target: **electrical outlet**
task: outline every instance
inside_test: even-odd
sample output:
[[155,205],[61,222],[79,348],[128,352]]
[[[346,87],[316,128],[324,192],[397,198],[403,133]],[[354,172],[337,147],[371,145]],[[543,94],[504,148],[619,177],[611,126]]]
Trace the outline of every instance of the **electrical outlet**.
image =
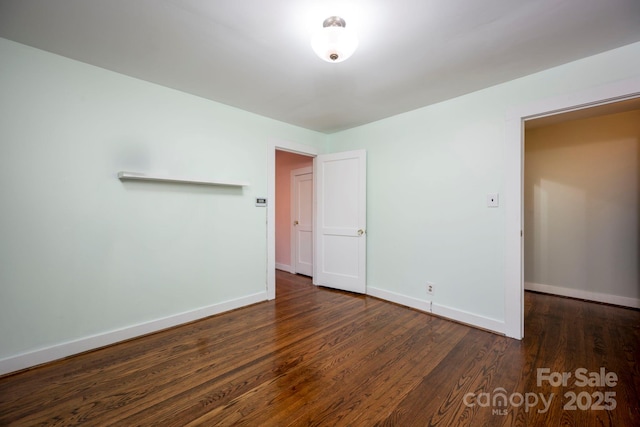
[[435,286],[434,283],[428,282],[427,281],[426,287],[427,293],[428,295],[432,295],[434,294],[434,290]]

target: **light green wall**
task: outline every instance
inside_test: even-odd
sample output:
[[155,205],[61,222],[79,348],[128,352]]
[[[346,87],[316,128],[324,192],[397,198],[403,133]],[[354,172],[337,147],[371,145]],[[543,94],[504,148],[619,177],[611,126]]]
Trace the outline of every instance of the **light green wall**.
[[640,258],[639,222],[640,184],[640,109],[628,112],[574,121],[528,130],[526,134],[525,175],[525,281],[543,285],[581,290],[636,299],[640,298],[639,262]]
[[[504,196],[506,166],[505,153],[505,119],[510,112],[536,102],[568,95],[613,82],[640,76],[640,42],[631,45],[545,71],[454,99],[332,135],[329,141],[330,151],[366,149],[368,153],[368,173],[367,230],[368,240],[367,285],[417,299],[431,299],[434,304],[500,321],[504,320],[505,258],[505,232],[504,197],[499,208],[486,208],[486,194],[497,192]],[[426,297],[425,281],[435,282],[435,295]]]
[[[319,146],[326,140],[326,136],[189,95],[0,39],[0,254],[0,359],[266,291],[266,209],[255,207],[255,197],[267,195],[267,142],[272,138]],[[123,183],[115,177],[119,170],[246,181],[252,184],[243,190],[146,183]]]
[[[505,167],[504,140],[505,114],[517,106],[640,75],[640,43],[635,44],[412,112],[328,136],[295,127],[182,93],[0,39],[0,294],[0,359],[265,291],[266,274],[266,211],[254,206],[254,197],[266,195],[266,149],[269,138],[287,140],[337,151],[363,148],[368,150],[368,285],[418,299],[426,299],[425,281],[436,283],[434,303],[501,321],[504,317],[504,211],[485,207],[486,193],[503,191]],[[242,193],[214,188],[120,182],[115,176],[119,169],[250,181]]]

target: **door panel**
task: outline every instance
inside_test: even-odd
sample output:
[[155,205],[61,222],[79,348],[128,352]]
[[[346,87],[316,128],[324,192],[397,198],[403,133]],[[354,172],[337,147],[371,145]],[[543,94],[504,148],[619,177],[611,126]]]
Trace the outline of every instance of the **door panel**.
[[316,157],[315,165],[316,169],[316,256],[314,282],[319,285],[360,293],[366,293],[366,151],[358,150],[349,152],[335,153]]
[[325,197],[323,206],[324,224],[325,227],[335,229],[338,233],[341,228],[345,233],[350,229],[356,229],[359,227],[358,206],[358,199],[357,197],[359,184],[357,175],[358,171],[357,163],[359,159],[351,158],[346,159],[338,159],[325,162],[323,166],[324,179],[322,183],[324,186],[324,194],[332,197]]
[[353,236],[349,236],[332,234],[324,234],[323,241],[325,252],[325,258],[324,262],[325,272],[334,275],[339,275],[348,278],[357,278],[359,271],[357,263],[351,261],[358,250],[358,239]]

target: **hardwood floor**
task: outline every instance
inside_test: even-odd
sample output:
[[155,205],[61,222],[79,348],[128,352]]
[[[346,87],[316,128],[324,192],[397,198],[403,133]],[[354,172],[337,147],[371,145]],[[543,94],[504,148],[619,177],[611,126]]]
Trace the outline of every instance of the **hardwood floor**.
[[[187,426],[203,425],[292,426],[308,425],[347,426],[481,426],[517,425],[542,426],[640,426],[640,371],[637,364],[640,353],[640,311],[532,293],[525,294],[526,338],[520,342],[372,298],[312,286],[308,278],[277,272],[277,300],[247,307],[6,377],[0,379],[0,425],[142,425]],[[616,385],[602,386],[580,386],[580,368],[599,373],[601,367],[618,375]],[[552,380],[555,372],[571,372],[566,386],[552,387],[548,380],[537,385],[538,368],[548,368]],[[591,408],[600,398],[599,393],[616,393],[599,403],[613,410]],[[576,394],[575,410],[564,410],[572,395]],[[550,404],[545,412],[541,396]],[[507,398],[505,407],[500,399],[500,393]]]

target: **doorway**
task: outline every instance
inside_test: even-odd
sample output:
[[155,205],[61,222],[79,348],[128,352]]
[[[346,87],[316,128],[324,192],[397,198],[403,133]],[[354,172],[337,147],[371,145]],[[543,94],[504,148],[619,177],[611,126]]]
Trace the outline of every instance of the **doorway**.
[[312,222],[313,200],[313,157],[280,150],[276,150],[276,160],[275,183],[276,187],[275,202],[275,240],[276,244],[275,261],[275,268],[295,274],[302,274],[313,277],[313,255]]
[[635,308],[640,308],[638,260],[640,255],[638,198],[640,194],[640,98],[632,99],[527,121],[525,125],[524,214],[524,289],[556,295]]
[[366,221],[366,150],[357,150],[320,155],[314,147],[283,141],[270,141],[267,150],[267,285],[267,299],[275,299],[276,241],[275,225],[276,221],[276,152],[283,151],[313,157],[314,194],[313,201],[314,228],[313,239],[313,284],[358,293],[366,293],[366,250],[367,246]]
[[285,140],[275,140],[273,139],[268,142],[267,151],[267,197],[268,201],[267,206],[267,281],[266,285],[267,291],[267,298],[270,300],[276,297],[275,275],[276,269],[276,167],[276,156],[278,152],[285,152],[303,156],[313,160],[319,153],[318,149],[314,147]]
[[523,191],[524,127],[526,121],[556,114],[585,109],[640,97],[640,77],[603,86],[588,89],[581,93],[546,100],[512,110],[507,115],[506,124],[506,142],[505,205],[505,322],[504,334],[509,337],[519,339],[524,338],[524,269],[523,224],[524,206]]

